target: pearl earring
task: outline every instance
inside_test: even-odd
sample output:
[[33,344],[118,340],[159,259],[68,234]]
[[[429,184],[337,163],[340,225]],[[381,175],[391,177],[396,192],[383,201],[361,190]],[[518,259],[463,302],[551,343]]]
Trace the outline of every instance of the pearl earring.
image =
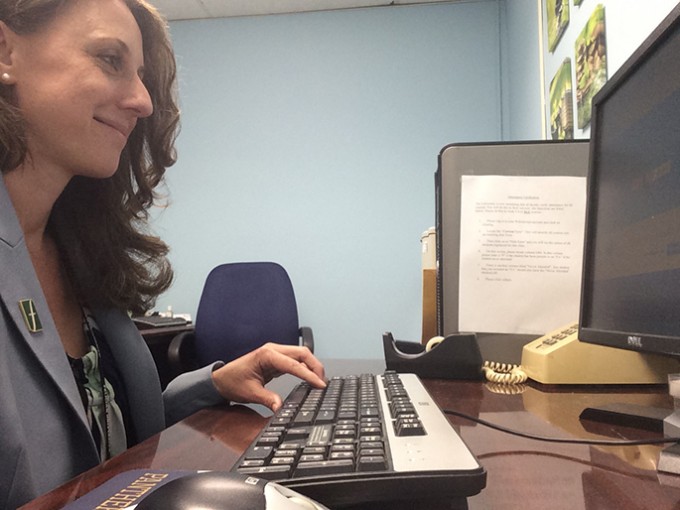
[[3,82],[7,82],[10,80],[10,76],[9,73],[5,72],[3,74],[2,72],[1,78]]

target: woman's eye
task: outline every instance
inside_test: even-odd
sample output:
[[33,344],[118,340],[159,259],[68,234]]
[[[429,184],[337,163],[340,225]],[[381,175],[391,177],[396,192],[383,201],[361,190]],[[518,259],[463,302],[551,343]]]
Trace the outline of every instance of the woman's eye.
[[121,67],[121,59],[118,55],[108,54],[103,54],[98,57],[109,66],[118,71]]

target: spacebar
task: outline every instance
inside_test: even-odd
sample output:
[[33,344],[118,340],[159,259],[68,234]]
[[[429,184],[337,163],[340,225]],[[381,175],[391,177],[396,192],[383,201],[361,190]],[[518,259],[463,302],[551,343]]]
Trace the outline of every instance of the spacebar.
[[261,478],[269,480],[275,480],[289,478],[291,469],[290,466],[279,465],[275,466],[247,467],[240,467],[237,469],[238,473],[255,475]]
[[350,459],[343,459],[339,460],[316,461],[304,462],[300,462],[295,469],[293,477],[299,477],[314,476],[332,474],[354,472],[354,462]]

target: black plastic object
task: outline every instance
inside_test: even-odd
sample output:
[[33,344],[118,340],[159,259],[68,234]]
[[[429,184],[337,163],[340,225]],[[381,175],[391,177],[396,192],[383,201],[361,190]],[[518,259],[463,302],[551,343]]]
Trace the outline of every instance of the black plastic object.
[[190,474],[170,481],[154,490],[137,505],[138,510],[211,510],[232,509],[265,510],[267,505],[263,487],[269,482],[258,478],[229,472],[220,472],[215,471]]
[[671,409],[659,408],[622,403],[611,403],[600,406],[585,408],[578,417],[582,420],[588,420],[605,423],[636,428],[662,433],[664,429],[663,424],[665,418],[671,413]]
[[483,378],[482,365],[482,357],[477,342],[476,335],[472,333],[462,333],[449,335],[435,347],[428,351],[422,344],[394,339],[392,333],[387,332],[383,334],[383,341],[386,369],[403,373],[414,373],[422,378],[432,378],[474,380],[479,380]]

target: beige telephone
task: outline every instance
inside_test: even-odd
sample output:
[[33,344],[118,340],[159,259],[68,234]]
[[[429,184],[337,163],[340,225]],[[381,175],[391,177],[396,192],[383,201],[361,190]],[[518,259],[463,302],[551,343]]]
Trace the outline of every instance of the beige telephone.
[[661,384],[667,382],[667,374],[680,371],[680,361],[661,356],[582,342],[578,340],[578,324],[571,324],[549,333],[526,344],[523,348],[520,366],[486,362],[484,370],[487,379],[493,382],[510,383],[522,383],[528,378],[544,384]]

